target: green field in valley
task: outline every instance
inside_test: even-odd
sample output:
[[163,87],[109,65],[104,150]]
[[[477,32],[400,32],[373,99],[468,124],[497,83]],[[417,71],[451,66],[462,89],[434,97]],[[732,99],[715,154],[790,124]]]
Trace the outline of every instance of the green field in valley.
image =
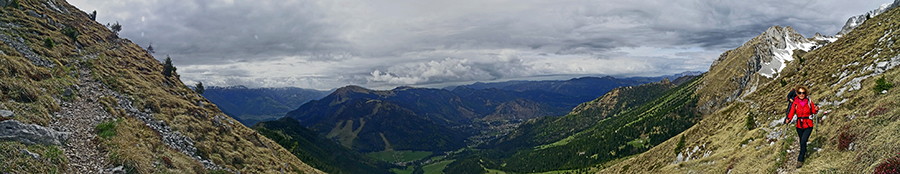
[[424,173],[425,174],[441,174],[444,168],[445,168],[451,163],[455,161],[456,160],[449,160],[445,161],[442,161],[430,164],[423,167]]
[[432,154],[432,152],[420,151],[404,151],[384,150],[386,151],[374,152],[370,153],[366,154],[366,155],[375,159],[384,161],[392,163],[401,162],[408,162],[418,160],[426,157]]

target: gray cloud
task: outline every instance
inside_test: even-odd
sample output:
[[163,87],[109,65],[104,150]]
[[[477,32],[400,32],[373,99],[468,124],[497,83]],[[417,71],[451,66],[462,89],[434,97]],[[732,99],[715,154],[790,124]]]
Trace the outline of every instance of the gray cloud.
[[96,1],[74,0],[70,2],[85,11],[98,10],[98,21],[105,23],[119,21],[124,26],[121,35],[144,47],[152,42],[159,60],[171,55],[186,83],[201,81],[208,85],[287,86],[326,89],[352,84],[375,88],[389,88],[400,85],[429,85],[478,81],[595,75],[659,75],[691,70],[705,70],[720,53],[738,46],[774,25],[789,26],[808,37],[817,32],[829,35],[837,32],[849,16],[863,13],[885,2],[859,2],[834,0],[814,1],[794,1],[766,0],[762,1],[648,0],[581,1],[577,0],[542,1],[535,0],[505,1],[463,0],[459,1],[417,0],[365,1],[357,0],[250,1],[242,0],[162,0],[149,2],[136,0]]

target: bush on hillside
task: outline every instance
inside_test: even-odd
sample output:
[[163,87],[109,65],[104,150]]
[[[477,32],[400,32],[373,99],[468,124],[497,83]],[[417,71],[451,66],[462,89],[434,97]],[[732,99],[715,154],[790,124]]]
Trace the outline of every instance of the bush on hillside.
[[77,37],[80,35],[78,31],[74,28],[70,26],[66,26],[62,31],[63,34],[69,37],[74,41],[77,41]]
[[48,37],[44,39],[44,45],[42,45],[46,48],[51,49],[54,47],[54,43],[52,39]]
[[19,8],[19,2],[17,0],[13,0],[7,4],[6,7],[9,7],[17,9]]
[[888,159],[884,162],[878,165],[875,170],[874,174],[900,174],[900,153],[897,154],[899,155]]
[[856,139],[856,135],[852,133],[848,132],[849,126],[845,126],[842,130],[844,130],[839,134],[838,139],[838,146],[839,150],[844,151],[849,149],[850,148],[850,144]]
[[202,82],[198,82],[196,85],[194,90],[198,93],[201,94],[203,94],[205,90],[203,85]]
[[676,154],[680,152],[684,147],[685,143],[685,139],[684,135],[682,135],[679,141],[676,146],[675,151]]
[[122,27],[118,22],[117,20],[116,23],[113,24],[108,27],[113,31],[115,35],[118,35],[118,31],[119,33],[122,29]]
[[755,119],[754,114],[747,114],[745,126],[747,130],[751,130],[755,128],[756,128]]
[[876,93],[880,93],[883,91],[888,90],[893,87],[893,84],[889,83],[887,83],[885,78],[883,75],[882,77],[876,80],[876,86],[872,88]]
[[164,75],[167,77],[170,77],[174,75],[177,69],[172,63],[171,58],[167,55],[166,60],[165,58],[163,74]]

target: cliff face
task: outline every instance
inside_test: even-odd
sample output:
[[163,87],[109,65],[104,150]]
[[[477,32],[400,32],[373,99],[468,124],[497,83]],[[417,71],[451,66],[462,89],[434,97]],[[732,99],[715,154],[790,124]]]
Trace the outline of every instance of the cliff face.
[[95,173],[106,171],[197,173],[213,172],[270,173],[290,172],[301,173],[321,173],[302,162],[279,145],[235,121],[207,100],[184,85],[178,78],[177,72],[172,77],[162,75],[163,66],[141,47],[119,37],[105,26],[92,20],[90,16],[62,0],[35,0],[7,1],[0,1],[0,91],[0,110],[4,110],[2,120],[20,122],[28,127],[40,127],[68,135],[62,143],[32,143],[10,139],[0,140],[0,154],[6,163],[0,163],[0,171],[35,173]]

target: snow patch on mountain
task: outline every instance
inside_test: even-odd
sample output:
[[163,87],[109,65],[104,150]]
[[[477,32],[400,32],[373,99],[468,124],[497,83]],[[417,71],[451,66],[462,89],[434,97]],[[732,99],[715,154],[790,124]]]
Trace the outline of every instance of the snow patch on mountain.
[[[816,37],[812,40],[805,38],[789,27],[779,28],[781,27],[773,27],[766,31],[763,35],[767,36],[772,45],[770,51],[772,55],[772,60],[768,62],[763,62],[762,66],[758,72],[759,74],[768,78],[777,77],[779,72],[781,72],[786,66],[787,62],[793,61],[793,51],[799,49],[807,52],[817,47],[818,45],[816,41],[819,41],[819,37]],[[827,44],[833,40],[822,36],[820,41],[826,41]]]
[[845,25],[843,26],[841,31],[836,34],[836,37],[840,37],[850,32],[868,19],[876,16],[896,7],[900,4],[900,0],[896,0],[892,3],[888,3],[882,4],[879,8],[860,15],[854,16],[849,18]]

